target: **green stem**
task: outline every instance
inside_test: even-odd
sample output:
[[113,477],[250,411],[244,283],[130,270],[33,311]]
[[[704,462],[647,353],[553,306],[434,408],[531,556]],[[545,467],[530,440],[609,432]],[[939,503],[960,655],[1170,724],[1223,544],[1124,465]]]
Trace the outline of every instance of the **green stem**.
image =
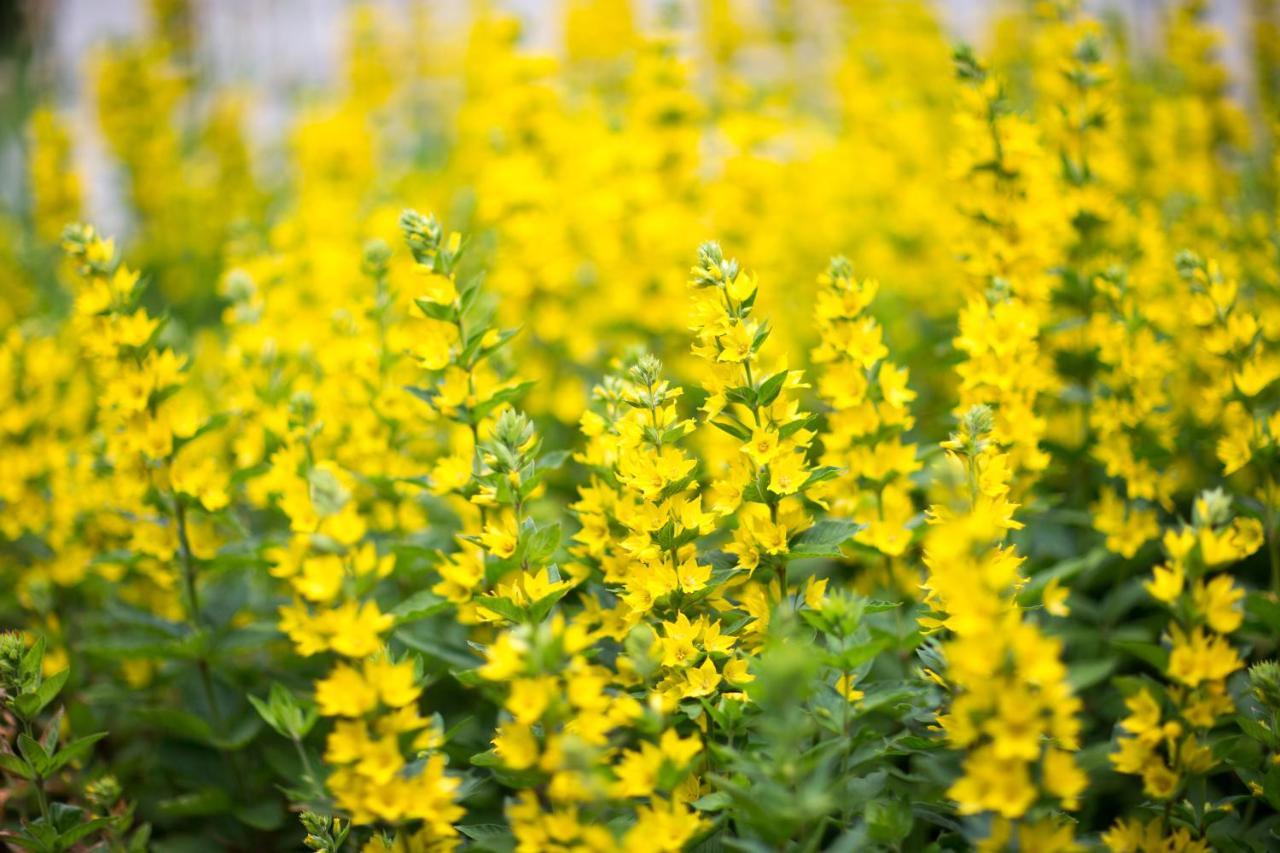
[[[52,824],[47,794],[44,789],[45,778],[42,774],[36,773],[32,783],[42,817],[48,824]],[[30,720],[23,718],[22,723],[25,734],[33,740],[37,740],[34,728]]]
[[1269,488],[1264,491],[1266,523],[1265,531],[1270,568],[1271,590],[1274,595],[1280,595],[1280,524],[1273,503],[1276,496],[1277,487],[1274,482],[1269,482]]
[[38,774],[33,781],[36,795],[42,817],[46,823],[50,824],[52,823],[49,805],[47,796],[44,790],[44,777]]
[[[847,779],[849,771],[848,764],[851,753],[850,729],[851,725],[851,702],[846,694],[841,696],[844,703],[842,724],[843,746],[841,760],[841,779]],[[844,679],[844,693],[848,693],[851,688],[851,670],[842,667],[842,675]],[[848,824],[849,811],[847,803],[842,809],[842,822]],[[842,653],[844,650],[846,640],[842,624],[840,636]]]
[[292,741],[303,766],[305,777],[313,790],[319,790],[319,780],[316,776],[313,767],[301,742],[297,737],[293,737]]
[[[476,482],[482,471],[483,461],[478,424],[472,415],[468,413],[467,423],[473,439],[472,483]],[[483,505],[479,505],[480,525],[482,529],[487,525],[487,508]],[[472,377],[468,375],[469,391],[473,392]]]
[[[185,586],[188,600],[188,620],[195,631],[203,630],[196,577],[196,572],[187,529],[185,504],[177,494],[173,494],[172,498]],[[218,704],[207,657],[202,654],[196,661],[205,697],[214,721],[220,732],[225,732],[225,724]]]

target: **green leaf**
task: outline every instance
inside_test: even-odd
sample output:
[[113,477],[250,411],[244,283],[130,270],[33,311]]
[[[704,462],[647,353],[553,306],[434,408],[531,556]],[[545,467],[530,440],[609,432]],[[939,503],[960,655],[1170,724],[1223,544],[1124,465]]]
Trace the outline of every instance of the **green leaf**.
[[830,519],[821,521],[794,537],[789,544],[788,559],[795,559],[819,557],[836,558],[841,556],[840,546],[860,530],[863,526],[847,520]]
[[142,824],[129,839],[127,847],[129,853],[144,853],[149,847],[150,842],[151,828],[150,824]]
[[1265,776],[1262,783],[1264,794],[1271,807],[1275,809],[1280,809],[1280,765],[1272,764]]
[[512,622],[521,622],[524,617],[524,610],[505,597],[489,595],[485,595],[474,599],[477,606],[488,610]]
[[416,386],[405,386],[405,390],[420,400],[434,407],[436,398],[439,397],[439,391],[434,388],[428,388]]
[[458,832],[475,843],[467,846],[472,850],[484,850],[496,853],[514,850],[515,839],[511,830],[507,826],[496,824],[474,824],[472,825],[456,825]]
[[547,615],[555,604],[565,596],[572,587],[569,583],[563,588],[556,590],[533,603],[528,607],[530,620],[534,622],[541,622]]
[[402,601],[395,607],[391,609],[390,613],[395,619],[396,626],[417,621],[444,610],[450,606],[450,602],[429,590],[425,589],[417,592]]
[[307,735],[318,719],[318,712],[315,706],[309,703],[304,706],[288,688],[276,682],[271,685],[267,707],[278,723],[282,734],[293,739],[300,740]]
[[667,484],[657,497],[657,502],[662,502],[677,494],[681,493],[688,489],[690,485],[696,482],[697,476],[696,472],[687,475],[681,479]]
[[202,743],[210,743],[214,737],[212,729],[205,720],[189,712],[173,708],[156,708],[140,708],[136,713],[143,720],[152,724],[177,737]]
[[264,799],[258,802],[239,806],[232,812],[235,818],[251,828],[263,831],[270,831],[278,829],[283,825],[286,814],[280,802],[274,799]]
[[561,538],[561,527],[557,522],[536,529],[528,536],[524,549],[525,557],[530,564],[541,566],[551,559],[559,545]]
[[901,602],[897,602],[877,600],[867,600],[863,606],[863,614],[872,614],[894,610],[902,606]]
[[19,756],[12,753],[4,752],[0,752],[0,767],[9,772],[19,776],[24,779],[31,780],[35,778],[35,772],[27,762]]
[[60,834],[58,839],[59,843],[69,848],[98,830],[108,827],[115,818],[109,817],[99,817],[80,823]]
[[88,735],[69,741],[52,757],[48,771],[50,773],[56,772],[70,762],[82,757],[88,753],[94,744],[106,737],[108,733],[104,731]]
[[425,298],[420,297],[414,299],[415,304],[426,316],[437,321],[450,322],[453,320],[455,312],[454,305],[447,303],[437,303]]
[[43,829],[43,835],[53,836],[52,831],[42,825],[41,821],[37,820],[23,829],[21,835],[10,833],[0,834],[0,839],[21,849],[47,853],[47,851],[56,850],[52,845],[52,837],[46,839],[42,837],[38,838],[35,833]]
[[766,321],[761,323],[753,339],[751,347],[752,352],[758,352],[768,338],[771,331],[770,324]]
[[739,440],[745,442],[751,440],[751,433],[747,428],[736,422],[725,421],[721,420],[711,421],[712,425]]
[[279,734],[286,737],[290,735],[286,730],[281,722],[277,718],[274,710],[270,707],[268,703],[251,694],[247,694],[246,698],[266,723]]
[[334,473],[326,468],[314,468],[307,474],[310,498],[317,512],[322,516],[332,515],[340,511],[350,499],[350,494],[342,485]]
[[39,698],[34,691],[19,695],[13,701],[13,709],[19,718],[30,720],[36,716],[36,709],[39,703]]
[[1280,742],[1280,738],[1266,726],[1256,720],[1242,714],[1236,717],[1237,723],[1247,736],[1270,748],[1275,748]]
[[840,475],[842,469],[832,466],[822,466],[812,470],[806,479],[801,485],[799,490],[803,491],[818,483],[833,479]]
[[486,400],[477,404],[472,410],[472,416],[477,422],[496,408],[503,404],[516,399],[522,395],[536,383],[530,380],[522,382],[510,387],[502,389]]
[[888,643],[884,639],[850,646],[834,655],[838,662],[837,667],[843,670],[852,670],[871,660],[887,647]]
[[197,817],[223,814],[231,810],[233,804],[229,793],[220,787],[208,786],[192,792],[161,800],[157,807],[160,813],[168,817]]
[[1080,691],[1092,686],[1106,679],[1116,668],[1117,660],[1110,658],[1078,662],[1071,665],[1068,678],[1068,682],[1075,691]]
[[1269,594],[1254,592],[1248,595],[1245,602],[1246,614],[1264,625],[1269,630],[1275,634],[1280,634],[1280,601],[1273,600]]
[[[481,661],[468,653],[465,648],[449,645],[435,632],[414,633],[411,628],[396,630],[393,636],[397,640],[430,660],[463,670],[468,670],[476,666]],[[421,628],[429,628],[432,626],[424,624]]]
[[1113,639],[1110,644],[1119,650],[1124,651],[1143,660],[1162,672],[1167,669],[1169,651],[1161,646],[1154,643],[1132,640],[1117,640]]
[[895,847],[910,834],[913,823],[911,808],[907,801],[896,799],[876,799],[866,804],[864,818],[867,824],[870,838],[874,841]]
[[246,747],[260,733],[263,722],[258,715],[245,715],[225,735],[215,734],[209,741],[210,745],[218,749],[226,751],[237,751]]
[[698,811],[713,812],[722,810],[730,805],[732,801],[729,795],[722,791],[718,791],[703,796],[690,804]]
[[19,664],[19,675],[24,682],[34,678],[40,673],[46,646],[45,636],[40,635],[25,653]]
[[42,776],[46,776],[49,765],[49,757],[40,743],[25,733],[20,733],[17,738],[17,744],[19,752],[36,774]]
[[47,678],[33,694],[36,700],[34,707],[29,711],[24,711],[26,716],[33,717],[46,707],[57,695],[65,684],[70,674],[70,669],[65,669]]
[[811,426],[817,419],[817,415],[811,415],[806,417],[801,417],[782,426],[778,431],[778,436],[780,440],[784,440],[798,432]]
[[540,471],[545,470],[554,470],[559,468],[571,457],[571,452],[566,450],[548,451],[540,457],[537,462],[537,467]]
[[1044,588],[1053,580],[1065,582],[1081,574],[1096,569],[1112,558],[1110,552],[1103,546],[1099,546],[1080,556],[1063,560],[1052,566],[1036,573],[1024,586],[1018,596],[1019,602],[1026,606],[1038,603],[1041,599]]
[[787,370],[782,370],[765,380],[760,386],[757,392],[757,398],[759,406],[769,406],[778,396],[785,382],[788,372]]
[[486,358],[502,348],[519,334],[521,328],[501,330],[498,334],[498,340],[491,344],[480,349],[478,355],[482,358]]

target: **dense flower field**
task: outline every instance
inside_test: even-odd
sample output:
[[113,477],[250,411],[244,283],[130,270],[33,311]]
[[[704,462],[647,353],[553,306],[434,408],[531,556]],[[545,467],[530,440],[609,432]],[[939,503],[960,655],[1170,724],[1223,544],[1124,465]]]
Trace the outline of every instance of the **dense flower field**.
[[514,20],[478,2],[465,34],[447,34],[430,9],[353,11],[341,85],[306,98],[280,143],[250,139],[247,94],[211,85],[199,63],[187,3],[153,2],[150,35],[86,57],[98,122],[129,216],[119,240],[89,225],[76,133],[51,103],[30,112],[22,204],[0,219],[0,625],[0,845],[31,850],[601,851],[954,850],[1264,851],[1280,842],[1280,331],[1280,3],[1248,3],[1250,79],[1231,80],[1201,2],[1169,3],[1157,42],[1142,51],[1116,22],[1092,19],[1070,1],[1017,4],[998,19],[985,51],[954,46],[928,6],[907,0],[672,4],[640,28],[625,0],[565,2],[556,56],[532,53]]

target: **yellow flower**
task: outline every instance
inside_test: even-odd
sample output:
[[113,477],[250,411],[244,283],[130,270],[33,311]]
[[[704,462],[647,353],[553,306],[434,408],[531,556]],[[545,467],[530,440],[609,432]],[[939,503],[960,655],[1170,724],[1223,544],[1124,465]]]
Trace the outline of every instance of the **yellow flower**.
[[752,349],[755,333],[755,328],[750,326],[744,321],[736,321],[731,324],[726,332],[717,339],[721,348],[717,357],[717,361],[735,363],[749,360],[753,357]]
[[504,706],[515,718],[516,722],[526,725],[530,725],[539,719],[557,694],[558,686],[554,678],[544,676],[536,678],[515,679],[511,684],[510,692]]
[[429,266],[422,264],[415,264],[414,270],[417,275],[417,279],[415,283],[422,298],[433,303],[442,304],[451,304],[456,300],[458,295],[454,282],[451,277],[434,272]]
[[780,444],[777,431],[766,426],[759,426],[753,432],[751,438],[747,443],[743,445],[743,450],[757,466],[767,465],[777,456],[780,450]]
[[364,658],[381,648],[381,634],[394,624],[394,617],[380,612],[376,604],[370,600],[360,604],[353,601],[345,604],[337,610],[329,612],[323,621],[326,632],[330,635],[329,647],[339,654],[352,658]]
[[501,634],[486,650],[486,663],[479,668],[481,676],[491,681],[506,681],[524,668],[524,656],[527,649],[524,642],[514,637],[509,631]]
[[415,701],[422,690],[416,682],[415,667],[409,659],[394,664],[388,659],[382,658],[365,661],[362,673],[366,682],[376,687],[379,697],[385,705],[391,708],[399,708]]
[[492,741],[496,753],[505,766],[514,770],[528,769],[538,762],[539,746],[531,728],[527,725],[510,721],[499,726]]
[[496,520],[486,525],[480,538],[486,549],[495,555],[502,558],[510,557],[514,553],[518,543],[518,532],[515,525],[514,517],[508,517],[504,520]]
[[858,701],[864,698],[864,692],[855,688],[856,681],[856,677],[850,674],[842,674],[837,680],[835,686],[836,692],[848,702],[853,703]]
[[983,747],[969,754],[965,759],[963,776],[947,791],[949,797],[956,801],[960,814],[975,814],[990,810],[1010,819],[1022,816],[1034,801],[1037,794],[1026,763],[1016,759],[997,760],[989,747]]
[[1182,593],[1185,582],[1185,574],[1181,560],[1176,560],[1171,563],[1157,566],[1153,571],[1152,580],[1144,583],[1144,588],[1156,599],[1166,604],[1173,604]]
[[339,555],[329,554],[309,557],[302,562],[301,572],[293,580],[294,586],[300,594],[309,600],[322,603],[331,601],[338,595],[346,572],[344,559]]
[[741,303],[747,300],[756,292],[757,286],[755,278],[747,273],[743,272],[726,284],[726,290],[734,303]]
[[354,668],[344,663],[339,663],[326,678],[316,683],[316,700],[322,714],[328,716],[359,717],[375,709],[378,701],[378,691],[375,685],[371,684]]
[[794,494],[804,482],[808,475],[804,453],[797,451],[784,453],[776,457],[769,465],[770,478],[768,486],[769,491],[782,495]]
[[755,680],[755,676],[749,672],[749,661],[744,658],[735,658],[725,663],[722,674],[725,681],[732,685],[737,686],[749,683]]
[[1192,687],[1207,681],[1218,681],[1225,678],[1243,665],[1237,653],[1223,636],[1207,633],[1201,627],[1196,627],[1188,634],[1175,627],[1171,631],[1173,645],[1168,664],[1168,673],[1170,677]]
[[1220,575],[1207,583],[1200,581],[1196,583],[1192,591],[1192,597],[1197,611],[1202,614],[1211,629],[1221,634],[1227,634],[1236,630],[1243,623],[1243,613],[1237,605],[1244,598],[1244,591],[1233,584],[1230,576]]
[[638,807],[636,815],[636,822],[627,832],[623,841],[623,849],[628,853],[678,853],[686,848],[688,842],[705,823],[696,812],[681,803],[654,798],[649,805]]
[[1043,784],[1048,792],[1061,800],[1063,808],[1073,810],[1079,807],[1079,796],[1087,789],[1088,777],[1078,766],[1073,755],[1065,750],[1050,748],[1045,754],[1043,764]]
[[1180,778],[1161,760],[1157,757],[1152,757],[1141,773],[1143,781],[1144,791],[1150,796],[1160,799],[1166,799],[1172,796],[1177,790]]
[[1066,601],[1070,591],[1061,587],[1059,579],[1055,577],[1045,587],[1042,594],[1042,601],[1046,611],[1055,617],[1066,617],[1071,613]]
[[708,696],[720,685],[721,676],[711,658],[707,656],[700,667],[690,667],[685,673],[685,683],[680,694],[685,698]]

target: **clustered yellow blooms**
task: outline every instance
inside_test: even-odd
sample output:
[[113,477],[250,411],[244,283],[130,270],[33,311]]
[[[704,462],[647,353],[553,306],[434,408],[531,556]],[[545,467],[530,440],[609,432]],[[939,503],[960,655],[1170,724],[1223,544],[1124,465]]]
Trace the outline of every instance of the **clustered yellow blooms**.
[[[337,92],[308,100],[282,140],[283,177],[269,181],[246,126],[248,104],[202,79],[188,1],[154,0],[147,36],[94,54],[92,93],[105,148],[117,163],[132,233],[119,244],[76,222],[87,206],[71,124],[45,102],[29,116],[24,207],[0,220],[0,578],[0,614],[48,640],[47,671],[75,666],[74,698],[88,707],[105,686],[143,696],[129,738],[178,705],[187,733],[254,796],[303,808],[308,847],[335,853],[349,836],[370,851],[448,850],[485,836],[522,851],[825,846],[841,835],[896,849],[938,842],[922,813],[977,850],[1210,850],[1225,826],[1262,826],[1277,798],[1275,709],[1240,687],[1246,667],[1275,652],[1275,595],[1280,592],[1280,154],[1280,7],[1255,2],[1259,122],[1241,110],[1201,0],[1172,3],[1150,63],[1072,0],[1027,3],[998,18],[990,61],[956,50],[930,6],[914,0],[756,4],[718,0],[662,11],[650,27],[627,0],[571,0],[558,55],[533,52],[517,19],[477,1],[462,38],[426,3],[399,21],[363,3],[353,11]],[[811,664],[791,709],[832,740],[772,762],[811,836],[748,837],[751,771],[773,736],[767,693],[780,647]],[[236,714],[268,683],[320,722],[313,736],[268,722],[298,748],[298,776],[240,750],[266,742]],[[99,638],[122,612],[163,639]],[[446,213],[469,237],[402,206],[408,199]],[[1121,783],[1111,827],[1084,825]],[[750,273],[712,242],[689,252],[704,233],[753,260]],[[236,837],[246,849],[280,841],[268,831]],[[175,779],[174,801],[214,785]],[[110,764],[115,747],[84,757],[85,767]]]
[[908,370],[890,361],[880,325],[868,310],[880,286],[875,279],[855,280],[850,262],[836,257],[819,280],[815,319],[819,340],[810,357],[823,368],[817,380],[816,392],[829,408],[822,437],[821,464],[839,469],[839,475],[815,488],[810,495],[826,500],[834,513],[865,525],[853,538],[891,558],[903,555],[912,539],[911,523],[916,514],[910,476],[921,468],[915,446],[901,437],[915,425],[909,405],[917,396],[908,386]]
[[994,413],[995,439],[1008,447],[1014,471],[1038,472],[1045,468],[1050,458],[1039,445],[1048,425],[1039,401],[1057,389],[1058,381],[1040,342],[1042,328],[1050,321],[1051,268],[1062,256],[1066,222],[1058,211],[1051,155],[1044,148],[1035,125],[1012,110],[1000,79],[967,53],[957,60],[965,85],[955,120],[959,141],[951,168],[956,178],[960,215],[971,224],[959,230],[957,249],[971,285],[960,315],[955,347],[966,359],[956,368],[960,380],[957,413],[976,405],[989,405]]
[[736,260],[726,259],[717,243],[708,243],[699,248],[697,265],[691,270],[694,299],[689,322],[695,336],[693,351],[701,363],[701,385],[707,396],[699,411],[704,419],[737,441],[712,457],[715,466],[709,498],[714,513],[738,518],[732,544],[725,549],[736,556],[740,570],[775,569],[778,581],[775,597],[788,594],[786,561],[791,539],[813,524],[802,498],[807,489],[835,475],[836,469],[813,466],[809,460],[813,417],[801,409],[798,391],[805,386],[802,371],[789,370],[784,360],[770,364],[760,354],[771,330],[767,322],[752,317],[758,291],[757,278],[742,270]]
[[199,112],[199,124],[188,138],[174,116],[197,98],[189,71],[191,45],[183,43],[190,29],[180,26],[179,15],[165,13],[166,0],[151,0],[156,28],[153,38],[137,43],[113,43],[92,56],[92,90],[104,141],[122,168],[128,199],[140,223],[140,236],[135,247],[137,262],[152,270],[164,270],[162,288],[173,299],[203,301],[215,280],[222,251],[237,229],[260,216],[264,195],[255,180],[244,119],[246,105],[232,93],[218,92]]
[[[383,642],[396,617],[380,610],[372,594],[376,583],[393,571],[394,554],[378,555],[355,496],[352,476],[334,463],[318,462],[300,484],[297,471],[309,461],[286,455],[280,492],[296,535],[290,553],[282,554],[273,573],[287,577],[300,599],[282,611],[282,626],[304,655],[330,650],[343,657],[315,687],[320,713],[338,719],[324,755],[335,771],[327,781],[337,803],[358,823],[424,820],[414,839],[447,845],[457,836],[451,825],[464,813],[452,800],[461,780],[445,773],[440,725],[418,713],[419,679],[412,660],[393,661]],[[421,296],[414,298],[407,352],[391,352],[385,328],[396,299],[388,284],[389,249],[383,243],[367,246],[362,265],[375,286],[369,318],[379,333],[372,368],[384,374],[405,356],[416,360],[431,382],[412,388],[454,443],[438,458],[425,481],[431,491],[481,508],[464,516],[476,524],[475,532],[457,534],[463,547],[483,549],[506,559],[514,554],[523,501],[535,483],[522,484],[518,454],[532,443],[531,426],[505,412],[495,425],[487,416],[513,395],[514,387],[499,381],[486,361],[510,336],[467,320],[479,294],[475,281],[458,286],[455,269],[463,251],[460,234],[445,235],[437,220],[406,210],[399,223],[412,257],[411,280]],[[486,578],[482,551],[440,554],[441,576],[436,592],[466,609],[471,621],[484,618],[488,610],[470,605]],[[536,602],[558,585],[546,582],[546,570],[532,576],[526,559],[521,583],[497,590],[524,604],[523,595]],[[480,467],[500,475],[499,488],[479,482]],[[485,453],[479,437],[492,429],[497,442]],[[497,509],[491,522],[484,524],[484,509]],[[284,467],[273,458],[272,470]]]
[[[453,826],[465,812],[452,801],[461,780],[445,774],[446,757],[432,750],[442,744],[442,734],[432,722],[420,715],[416,706],[421,690],[413,662],[376,657],[365,659],[358,669],[349,662],[337,663],[328,676],[316,684],[316,700],[322,714],[336,718],[326,744],[325,761],[334,769],[326,782],[338,805],[356,822],[423,820],[416,836],[447,844],[457,836]],[[403,753],[407,749],[414,757],[411,768]]]
[[[1213,426],[1219,434],[1215,449],[1223,472],[1243,494],[1263,505],[1267,526],[1274,529],[1280,506],[1280,483],[1275,472],[1280,453],[1280,405],[1268,391],[1280,378],[1280,313],[1256,295],[1242,292],[1238,282],[1225,274],[1217,262],[1189,255],[1179,257],[1180,271],[1190,290],[1190,321],[1203,337],[1203,348],[1196,366],[1196,379],[1204,381],[1197,416]],[[1280,571],[1280,565],[1273,561],[1273,571]]]
[[620,640],[666,598],[698,593],[706,588],[712,567],[698,564],[695,541],[715,528],[716,516],[705,510],[695,475],[696,460],[678,442],[695,427],[691,421],[678,419],[677,402],[682,393],[662,377],[660,361],[644,353],[624,376],[609,376],[593,391],[599,407],[584,413],[580,426],[589,443],[577,458],[596,472],[572,507],[582,527],[575,535],[575,553],[583,562],[581,571],[599,571],[606,585],[619,595],[608,630]]
[[[507,418],[493,448],[487,451],[482,438],[495,430],[495,414],[527,386],[501,378],[491,358],[515,333],[501,332],[475,320],[474,305],[480,297],[477,280],[458,286],[456,268],[463,253],[461,236],[455,232],[445,236],[437,220],[408,211],[399,220],[414,258],[413,270],[421,296],[416,297],[412,332],[405,343],[432,380],[427,386],[415,386],[413,393],[426,402],[444,433],[443,445],[426,478],[431,492],[450,498],[463,521],[458,551],[438,555],[441,580],[432,591],[459,606],[459,618],[468,622],[493,619],[493,612],[473,605],[472,597],[487,589],[484,553],[506,560],[514,555],[524,526],[523,505],[537,485],[533,469],[524,462],[534,438],[530,425]],[[527,558],[522,567],[524,584],[511,589],[517,598],[549,584],[545,572],[534,578]],[[499,474],[496,484],[481,482],[482,473]]]
[[[490,753],[474,761],[501,767],[508,784],[521,791],[506,807],[519,850],[570,849],[595,850],[679,850],[704,823],[688,806],[701,787],[690,772],[703,748],[698,736],[681,737],[672,727],[657,742],[633,737],[645,707],[626,689],[628,680],[606,667],[590,663],[586,657],[595,635],[586,622],[569,624],[559,614],[538,624],[515,626],[502,633],[488,649],[486,661],[477,672],[482,679],[505,685],[507,696]],[[635,824],[619,840],[598,818],[620,807],[635,816]]]
[[[1006,450],[994,439],[992,412],[975,406],[962,417],[958,430],[946,444],[944,484],[948,489],[930,511],[924,559],[929,572],[922,585],[932,615],[924,620],[925,627],[945,631],[938,653],[946,672],[931,674],[952,691],[950,706],[937,722],[953,746],[964,751],[963,774],[948,791],[962,814],[994,812],[1002,822],[1022,819],[1044,797],[1058,801],[1068,811],[1076,808],[1088,782],[1072,754],[1079,748],[1081,704],[1068,685],[1060,640],[1046,635],[1023,612],[1014,597],[1024,580],[1019,570],[1023,560],[1005,540],[1007,532],[1022,526],[1013,516],[1018,506],[1010,501],[1012,463]],[[1043,834],[1035,849],[1071,849],[1072,836],[1049,816],[1037,825]]]
[[1177,468],[1158,465],[1162,459],[1149,451],[1148,458],[1139,458],[1136,447],[1155,445],[1156,450],[1172,455],[1173,409],[1167,380],[1175,362],[1172,349],[1142,309],[1139,295],[1125,275],[1098,275],[1094,284],[1108,310],[1099,310],[1090,317],[1090,338],[1096,342],[1101,368],[1087,419],[1095,437],[1091,452],[1109,476],[1119,479],[1125,489],[1122,497],[1116,488],[1105,488],[1092,508],[1094,528],[1105,535],[1108,549],[1132,559],[1144,544],[1160,535],[1157,509],[1137,503],[1142,500],[1169,509],[1178,474]]
[[140,305],[139,275],[121,262],[113,242],[86,226],[68,226],[63,236],[64,249],[78,268],[80,283],[75,297],[73,325],[96,391],[96,426],[103,438],[102,461],[111,468],[110,491],[99,510],[118,517],[114,532],[125,537],[137,561],[133,566],[150,582],[133,591],[150,610],[170,616],[184,612],[193,626],[201,621],[195,562],[213,557],[221,542],[211,514],[223,509],[230,501],[230,468],[225,459],[225,436],[187,373],[187,359],[161,343],[162,322]]
[[1164,295],[1146,279],[1160,279],[1136,269],[1131,277],[1120,264],[1138,254],[1140,223],[1122,197],[1133,181],[1133,170],[1124,157],[1114,106],[1117,72],[1104,54],[1106,39],[1098,22],[1083,14],[1076,2],[1043,4],[1048,21],[1037,31],[1035,85],[1043,95],[1041,120],[1047,141],[1056,145],[1062,162],[1059,182],[1068,202],[1063,213],[1072,228],[1060,270],[1064,305],[1055,312],[1056,327],[1044,339],[1059,364],[1068,361],[1080,368],[1096,359],[1097,370],[1075,375],[1076,393],[1061,402],[1078,407],[1078,417],[1052,418],[1058,439],[1074,448],[1088,442],[1088,451],[1112,481],[1092,507],[1095,529],[1107,536],[1107,548],[1130,559],[1160,531],[1156,505],[1169,511],[1179,469],[1161,464],[1173,450],[1174,427],[1167,383],[1174,358],[1163,331],[1151,318],[1162,316],[1156,303]]
[[1262,545],[1263,529],[1256,519],[1231,517],[1231,500],[1221,489],[1203,493],[1195,502],[1191,524],[1166,532],[1162,540],[1168,561],[1156,567],[1145,589],[1174,615],[1169,627],[1170,649],[1164,672],[1170,684],[1163,690],[1152,685],[1138,689],[1126,699],[1128,716],[1119,724],[1127,736],[1121,738],[1111,760],[1118,771],[1141,776],[1146,794],[1163,801],[1174,797],[1190,777],[1208,773],[1218,764],[1205,737],[1218,720],[1235,709],[1226,684],[1227,678],[1245,664],[1227,636],[1241,627],[1243,591],[1227,573],[1209,575],[1253,554]]

